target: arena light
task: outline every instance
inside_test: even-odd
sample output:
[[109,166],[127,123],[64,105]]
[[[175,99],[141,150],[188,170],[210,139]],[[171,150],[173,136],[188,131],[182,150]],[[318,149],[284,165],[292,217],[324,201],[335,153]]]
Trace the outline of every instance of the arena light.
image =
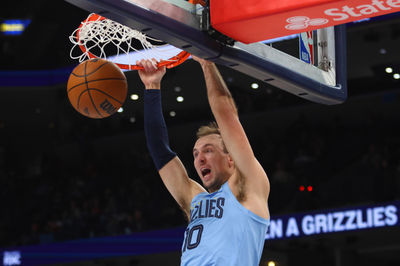
[[122,113],[124,111],[122,107],[120,107],[117,112],[120,113]]
[[400,74],[399,73],[395,73],[394,75],[393,73],[393,78],[397,80],[400,79]]
[[31,21],[28,19],[23,20],[19,19],[15,19],[11,20],[5,20],[0,23],[0,31],[5,35],[21,35],[29,24],[30,24]]
[[170,111],[169,114],[171,117],[175,117],[176,116],[176,112],[174,111]]
[[276,266],[276,263],[273,261],[268,261],[267,265],[270,266]]
[[185,99],[181,96],[179,96],[176,98],[177,102],[183,102],[184,100]]
[[390,67],[386,67],[385,70],[386,73],[392,73],[393,71],[394,70]]
[[251,86],[252,89],[258,89],[259,88],[259,84],[257,83],[252,83]]
[[139,99],[139,96],[137,94],[133,94],[130,96],[131,100],[134,100],[135,101]]

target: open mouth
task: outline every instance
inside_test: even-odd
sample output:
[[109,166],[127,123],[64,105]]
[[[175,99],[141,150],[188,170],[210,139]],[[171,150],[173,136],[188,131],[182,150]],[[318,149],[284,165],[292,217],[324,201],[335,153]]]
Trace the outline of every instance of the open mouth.
[[202,170],[201,168],[201,173],[203,177],[205,177],[212,171],[210,169],[204,168]]

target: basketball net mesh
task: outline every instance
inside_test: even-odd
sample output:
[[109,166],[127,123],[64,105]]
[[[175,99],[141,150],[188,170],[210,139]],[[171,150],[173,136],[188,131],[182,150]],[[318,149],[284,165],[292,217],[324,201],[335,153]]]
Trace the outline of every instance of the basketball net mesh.
[[96,14],[92,13],[88,17],[70,36],[69,38],[73,45],[70,54],[70,58],[79,60],[79,62],[93,58],[102,58],[116,63],[120,68],[130,70],[142,68],[135,65],[136,60],[146,59],[150,60],[153,58],[160,62],[158,66],[165,66],[170,68],[180,64],[188,58],[190,54],[164,43],[160,40],[152,38],[139,31],[130,28],[119,23]]

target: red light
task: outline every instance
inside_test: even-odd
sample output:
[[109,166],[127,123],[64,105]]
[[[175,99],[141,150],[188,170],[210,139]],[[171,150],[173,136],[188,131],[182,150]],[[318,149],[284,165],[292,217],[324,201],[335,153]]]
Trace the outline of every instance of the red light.
[[300,191],[304,191],[305,189],[305,188],[302,184],[299,188]]
[[313,187],[312,186],[308,186],[307,189],[310,193],[313,189]]

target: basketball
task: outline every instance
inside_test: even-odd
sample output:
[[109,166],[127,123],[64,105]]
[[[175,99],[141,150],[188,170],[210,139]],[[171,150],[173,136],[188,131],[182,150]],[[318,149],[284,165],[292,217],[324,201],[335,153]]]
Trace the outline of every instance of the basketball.
[[127,81],[125,75],[118,66],[113,63],[103,59],[92,59],[83,62],[73,69],[68,81],[67,88],[68,98],[74,109],[85,116],[92,118],[103,118],[108,117],[118,111],[118,110],[123,104],[127,95]]

